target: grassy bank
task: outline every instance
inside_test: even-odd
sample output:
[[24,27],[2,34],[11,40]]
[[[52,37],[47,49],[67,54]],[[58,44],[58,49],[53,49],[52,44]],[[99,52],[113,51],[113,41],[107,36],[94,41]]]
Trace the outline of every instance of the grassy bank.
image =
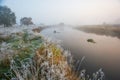
[[116,25],[87,25],[85,26],[77,26],[76,29],[86,32],[90,33],[94,33],[100,35],[104,35],[109,36],[116,37],[120,38],[120,26]]
[[3,73],[7,72],[10,68],[10,60],[16,58],[20,60],[25,60],[23,59],[29,58],[33,56],[35,51],[36,51],[37,47],[38,49],[42,43],[42,41],[43,41],[41,36],[36,36],[32,34],[30,34],[25,31],[24,32],[16,33],[9,35],[9,39],[6,39],[6,40],[3,38],[1,38],[0,45],[0,77],[4,76],[3,75]]
[[[76,79],[76,77],[71,77],[72,75],[72,71],[70,67],[67,62],[66,56],[63,55],[63,51],[55,45],[52,43],[50,43],[45,40],[39,35],[35,35],[28,32],[26,31],[28,30],[25,30],[22,32],[13,33],[10,35],[6,37],[10,39],[5,39],[5,37],[1,37],[0,45],[1,43],[0,49],[1,47],[0,54],[1,58],[0,59],[0,79],[11,80],[15,79],[22,80],[45,80],[49,79],[54,80],[58,80],[62,79],[73,80],[73,78]],[[33,29],[33,32],[38,33],[38,29]]]

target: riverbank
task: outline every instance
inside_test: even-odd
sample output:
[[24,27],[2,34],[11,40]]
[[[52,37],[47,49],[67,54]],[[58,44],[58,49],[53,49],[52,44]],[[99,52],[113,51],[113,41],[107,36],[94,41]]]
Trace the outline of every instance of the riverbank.
[[[10,28],[1,29],[0,42],[0,79],[15,80],[38,80],[49,80],[47,79],[56,80],[56,79],[59,80],[63,79],[70,80],[77,80],[77,77],[73,76],[72,77],[73,73],[72,70],[68,64],[67,59],[69,53],[65,53],[62,49],[53,43],[46,40],[39,34],[40,32],[43,28],[39,27],[34,27],[36,28],[31,27],[27,28],[25,27],[20,29],[10,30],[15,28],[12,28],[14,27]],[[5,31],[3,30],[8,29]]]
[[100,35],[104,35],[109,36],[116,37],[120,38],[120,25],[88,25],[84,26],[80,26],[74,27],[77,29],[88,33],[92,33]]

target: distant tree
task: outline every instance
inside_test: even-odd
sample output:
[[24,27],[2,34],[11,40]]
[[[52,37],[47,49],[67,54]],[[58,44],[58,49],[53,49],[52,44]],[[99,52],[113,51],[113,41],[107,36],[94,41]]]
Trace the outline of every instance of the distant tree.
[[33,24],[32,19],[31,17],[25,17],[20,19],[20,24],[23,25],[29,25]]
[[0,6],[0,25],[4,25],[6,27],[10,26],[16,23],[16,18],[15,13],[11,11],[11,9],[6,6]]

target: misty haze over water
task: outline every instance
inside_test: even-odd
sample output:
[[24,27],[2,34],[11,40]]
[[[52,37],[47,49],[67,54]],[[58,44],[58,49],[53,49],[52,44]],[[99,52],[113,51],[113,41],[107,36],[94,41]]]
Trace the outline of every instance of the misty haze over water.
[[27,17],[32,17],[35,24],[42,24],[40,23],[47,24],[57,24],[61,22],[64,22],[66,24],[77,25],[94,24],[101,24],[105,22],[109,24],[119,24],[120,22],[120,1],[118,0],[46,0],[48,1],[42,0],[17,0],[13,1],[9,0],[0,0],[1,5],[5,5],[9,7],[16,13],[17,19],[17,23],[19,23],[19,19],[22,17],[26,16]]

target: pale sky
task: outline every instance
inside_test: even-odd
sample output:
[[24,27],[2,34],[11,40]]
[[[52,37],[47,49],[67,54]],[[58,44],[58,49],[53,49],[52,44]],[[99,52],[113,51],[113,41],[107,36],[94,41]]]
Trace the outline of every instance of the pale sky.
[[[61,22],[64,22],[66,24],[78,25],[91,24],[102,24],[104,22],[112,24],[113,23],[120,23],[120,0],[3,0],[2,5],[5,5],[12,9],[13,13],[14,11],[17,17],[17,21],[19,24],[19,19],[22,17],[31,17],[33,18],[33,22],[37,24],[43,23],[46,24],[57,24]],[[1,3],[1,0],[0,1]]]

